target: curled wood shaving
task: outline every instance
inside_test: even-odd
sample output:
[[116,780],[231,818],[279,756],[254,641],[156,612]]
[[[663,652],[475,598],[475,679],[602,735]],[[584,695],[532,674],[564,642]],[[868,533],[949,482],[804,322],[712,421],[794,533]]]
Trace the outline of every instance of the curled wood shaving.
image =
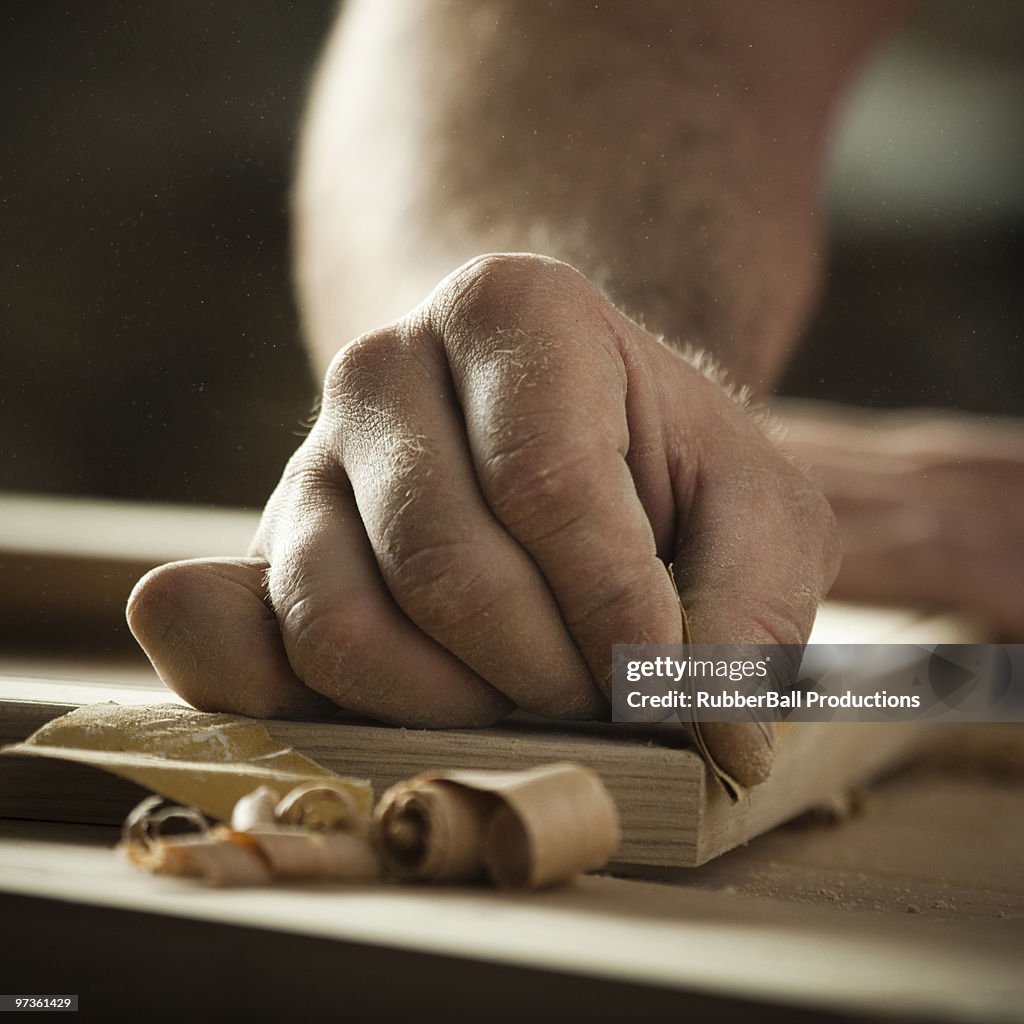
[[296,787],[283,797],[274,810],[279,823],[295,825],[315,831],[346,831],[364,835],[368,830],[368,816],[359,808],[348,790],[320,782],[315,782]]
[[[367,835],[366,819],[344,789],[305,785],[296,788],[279,801],[274,790],[261,786],[237,801],[231,816],[231,827],[210,828],[196,808],[162,807],[160,797],[149,797],[134,809],[126,820],[121,849],[131,864],[153,873],[195,877],[214,885],[241,884],[264,884],[275,879],[293,879],[361,881],[376,879],[380,874],[379,858]],[[200,833],[183,837],[163,836],[160,831],[166,821],[178,818],[203,824]]]
[[237,831],[245,832],[265,826],[273,826],[277,821],[277,797],[274,791],[264,786],[260,786],[236,802],[230,820],[231,828]]
[[376,814],[376,822],[383,854],[390,870],[399,877],[430,880],[438,882],[475,880],[484,876],[484,828],[494,803],[493,796],[429,777],[418,777],[392,788],[384,794]]
[[364,836],[344,832],[308,831],[300,827],[283,826],[275,829],[254,831],[245,834],[253,841],[268,864],[273,878],[343,881],[369,881],[377,878],[382,874],[379,859],[372,843]]
[[150,847],[165,835],[185,833],[206,833],[209,828],[208,820],[197,808],[177,806],[158,795],[151,795],[138,804],[128,816],[123,826],[123,837],[125,841]]
[[237,833],[221,828],[204,835],[162,840],[141,854],[128,848],[127,855],[132,863],[155,874],[194,877],[213,885],[241,885],[264,884],[272,879],[271,871],[259,848],[244,838],[246,833]]
[[[273,880],[370,881],[388,872],[397,878],[441,882],[489,880],[504,888],[536,888],[564,882],[579,873],[604,867],[619,842],[618,816],[613,802],[598,777],[578,764],[553,764],[521,772],[454,772],[422,775],[389,789],[377,807],[374,836],[368,835],[364,817],[344,788],[308,784],[296,788],[279,801],[271,789],[259,787],[237,802],[231,817],[232,827],[210,827],[195,808],[166,808],[158,798],[147,798],[127,817],[120,849],[134,866],[154,873],[194,877],[213,884],[264,884]],[[197,831],[187,836],[165,836],[160,830],[173,819],[194,825]]]
[[462,772],[428,773],[394,786],[383,795],[374,815],[382,854],[388,869],[399,877],[427,881],[472,881],[485,876],[501,888],[538,888],[565,882],[580,873],[604,867],[619,843],[619,822],[614,804],[598,777],[578,764],[554,764],[520,772]]

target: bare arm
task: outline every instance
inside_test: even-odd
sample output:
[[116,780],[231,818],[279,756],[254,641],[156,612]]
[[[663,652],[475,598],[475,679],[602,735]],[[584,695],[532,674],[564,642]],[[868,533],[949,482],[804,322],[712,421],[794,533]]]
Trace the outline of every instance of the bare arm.
[[[298,273],[311,347],[321,368],[348,338],[404,312],[452,267],[485,250],[528,250],[552,255],[582,270],[620,307],[670,342],[711,351],[738,383],[769,392],[815,301],[825,251],[819,195],[830,130],[845,89],[876,42],[903,22],[913,4],[782,1],[684,4],[664,2],[582,4],[576,2],[351,0],[326,53],[305,132],[297,196]],[[980,612],[1007,636],[1020,637],[1024,616],[1018,599],[1022,423],[991,427],[968,417],[921,417],[909,433],[896,417],[861,417],[835,409],[792,417],[788,448],[813,468],[838,517],[846,555],[835,593],[856,599],[956,607]],[[961,587],[949,588],[948,562],[955,555]],[[1003,502],[989,501],[992,480],[1004,481]],[[862,456],[855,472],[849,457],[852,436]]]
[[821,250],[820,181],[830,115],[843,86],[874,40],[896,21],[899,5],[790,2],[612,4],[350,0],[325,54],[304,134],[296,203],[298,281],[311,347],[321,369],[345,340],[405,312],[448,270],[482,251],[537,251],[575,265],[653,332],[710,349],[743,384],[768,389],[798,332],[817,289]]

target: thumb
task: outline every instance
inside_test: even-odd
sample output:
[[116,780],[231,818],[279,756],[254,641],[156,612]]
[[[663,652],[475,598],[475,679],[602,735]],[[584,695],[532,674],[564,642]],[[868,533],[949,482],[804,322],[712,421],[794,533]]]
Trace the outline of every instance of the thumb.
[[[674,572],[692,643],[765,644],[787,645],[789,657],[777,658],[773,667],[776,685],[785,686],[796,681],[803,647],[809,636],[819,604],[838,571],[839,551],[831,509],[822,494],[751,424],[756,435],[721,445],[705,465],[705,476],[686,517],[679,524]],[[766,780],[775,757],[776,733],[774,722],[756,720],[752,711],[750,722],[701,722],[697,742],[715,766],[746,788]]]
[[135,585],[126,610],[130,628],[164,683],[198,709],[261,717],[299,718],[322,717],[338,710],[331,702],[305,687],[288,662],[276,619],[267,602],[265,581],[267,562],[251,558],[209,558],[172,563],[153,570]]

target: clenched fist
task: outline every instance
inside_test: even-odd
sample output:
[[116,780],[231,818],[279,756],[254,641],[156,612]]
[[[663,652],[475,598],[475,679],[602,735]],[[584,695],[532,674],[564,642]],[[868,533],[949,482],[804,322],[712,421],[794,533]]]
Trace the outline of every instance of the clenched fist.
[[[607,716],[613,643],[680,643],[679,602],[664,565],[672,563],[695,641],[803,643],[839,564],[831,513],[824,498],[766,437],[757,423],[718,383],[621,313],[577,272],[558,261],[526,254],[478,257],[449,276],[410,314],[343,347],[326,374],[320,418],[288,464],[267,506],[248,557],[179,562],[152,571],[136,587],[127,609],[131,628],[166,683],[197,707],[260,716],[311,716],[341,708],[409,726],[478,726],[496,721],[516,706],[548,717],[581,719]],[[770,760],[771,730],[737,725],[712,730],[717,756],[747,781],[758,781]]]

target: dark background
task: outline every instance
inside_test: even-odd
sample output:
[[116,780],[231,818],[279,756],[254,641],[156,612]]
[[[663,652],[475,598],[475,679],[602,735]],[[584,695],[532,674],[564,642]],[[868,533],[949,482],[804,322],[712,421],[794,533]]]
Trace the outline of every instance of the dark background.
[[4,263],[0,317],[0,487],[214,503],[262,504],[296,442],[295,434],[315,395],[301,349],[289,273],[287,197],[294,145],[309,75],[336,5],[318,0],[297,3],[115,2],[61,3],[37,1],[3,5],[0,58],[5,100],[0,235]]
[[[4,3],[0,17],[0,72],[5,100],[0,178],[0,488],[260,507],[296,442],[316,389],[305,363],[290,281],[287,196],[300,113],[317,53],[337,5],[332,0],[150,3],[33,1]],[[1021,296],[1022,206],[999,191],[1007,174],[1024,180],[1021,121],[968,89],[974,107],[959,112],[966,125],[1000,116],[1005,124],[988,126],[1005,173],[991,184],[992,155],[947,142],[954,180],[936,199],[900,204],[906,173],[871,213],[836,202],[831,269],[824,304],[790,373],[789,391],[883,406],[919,404],[1022,414],[1024,300]],[[928,114],[931,101],[915,60],[969,84],[984,80],[1003,97],[1020,82],[1024,35],[1023,5],[993,3],[973,9],[941,1],[925,7],[891,65]],[[899,126],[900,94],[874,106],[881,154],[911,148],[914,125]],[[932,187],[942,171],[926,154],[908,180]],[[980,171],[977,195],[956,178],[973,159]],[[882,157],[866,173],[890,174]],[[840,173],[838,193],[855,193]]]

